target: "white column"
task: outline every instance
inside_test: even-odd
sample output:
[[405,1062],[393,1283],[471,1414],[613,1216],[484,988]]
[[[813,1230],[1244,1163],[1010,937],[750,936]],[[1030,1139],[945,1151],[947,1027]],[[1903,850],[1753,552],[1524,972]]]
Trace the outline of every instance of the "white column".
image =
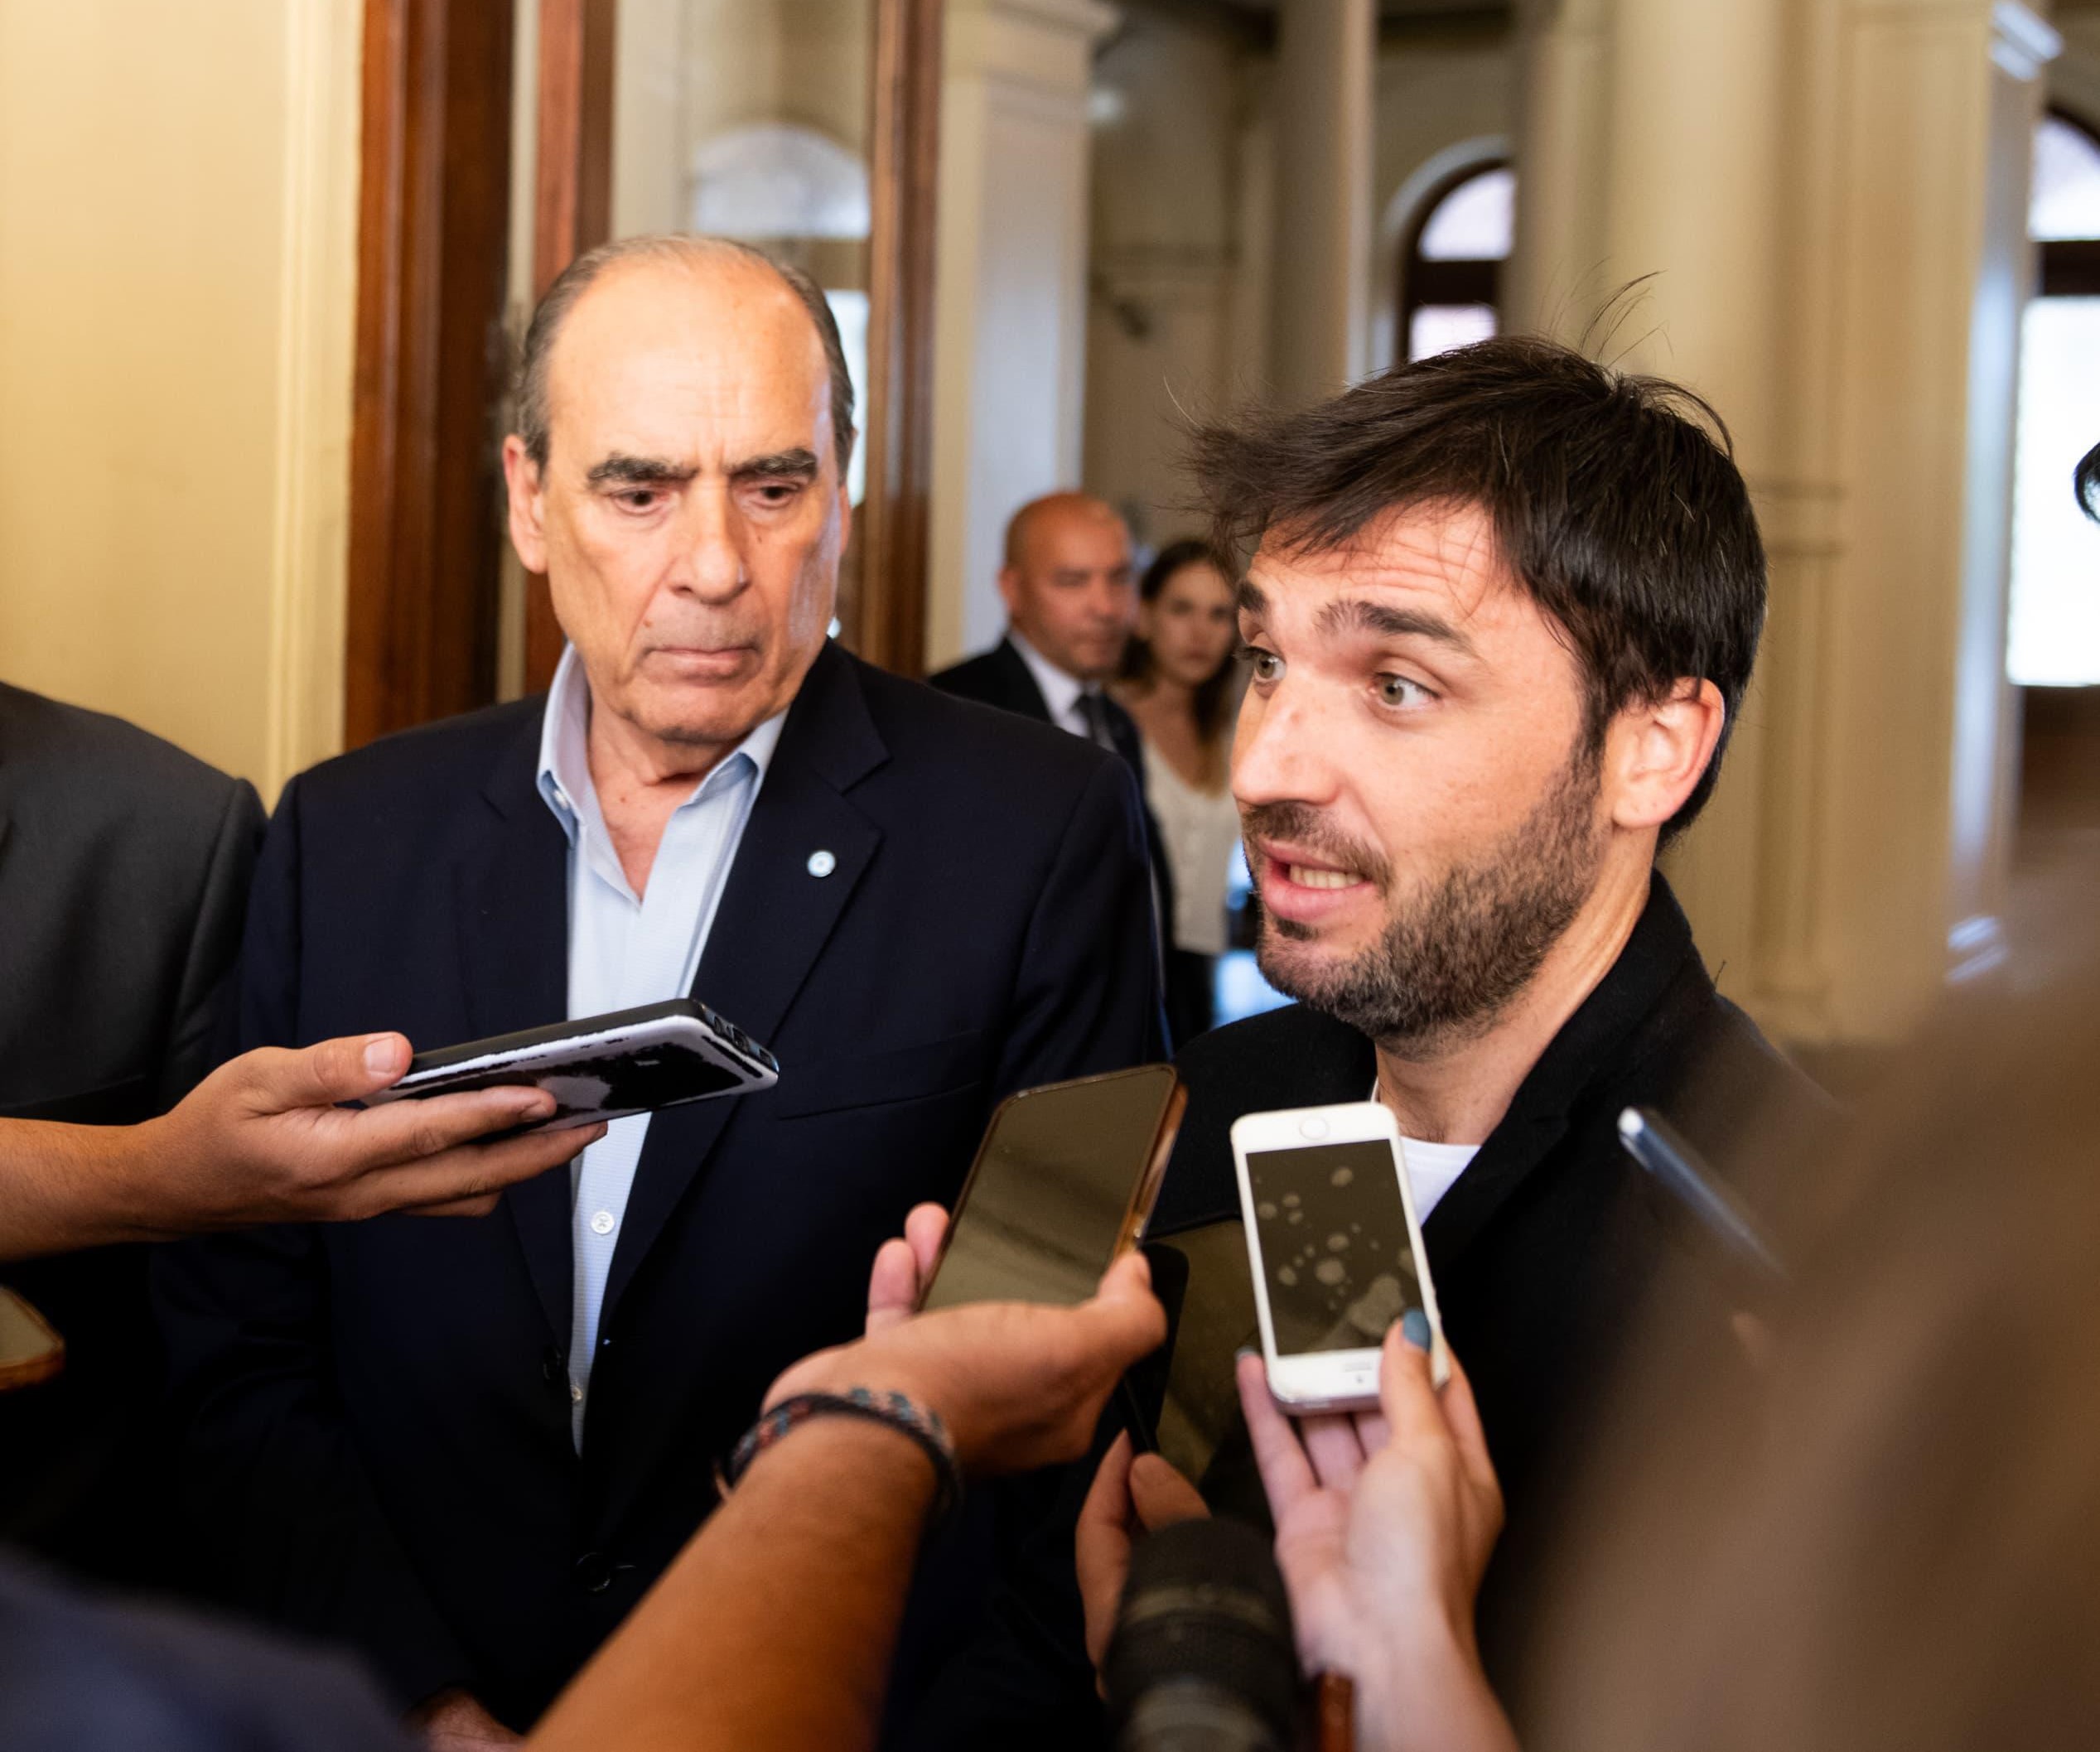
[[[1760,494],[1777,469],[1778,364],[1782,357],[1780,215],[1786,111],[1781,72],[1787,0],[1619,0],[1609,55],[1612,104],[1604,139],[1607,158],[1603,261],[1611,287],[1653,274],[1629,301],[1608,351],[1629,369],[1653,371],[1683,383],[1713,403],[1729,428],[1738,465]],[[1755,687],[1738,712],[1720,783],[1697,825],[1666,861],[1670,878],[1697,927],[1708,963],[1730,968],[1729,986],[1740,993],[1749,986],[1757,899],[1764,690]]]
[[2030,134],[2054,32],[2011,0],[1537,0],[1527,14],[1518,245],[1511,321],[1580,340],[1606,292],[1639,275],[1657,275],[1601,343],[1605,358],[1684,382],[1711,399],[1729,425],[1758,505],[1771,564],[1771,605],[1758,670],[1721,784],[1702,823],[1667,862],[1725,989],[1777,1032],[1799,1041],[1890,1040],[1907,1029],[1951,976],[1990,958],[2004,876],[2011,755],[2002,660],[2011,401]]
[[1089,151],[1086,102],[1092,45],[1116,20],[1113,10],[1094,0],[949,0],[941,127],[935,297],[934,410],[927,660],[934,668],[993,641],[1004,620],[995,586],[1004,525],[1015,508],[1040,493],[1079,485],[1081,463]]
[[1363,374],[1367,356],[1377,17],[1373,0],[1281,0],[1275,93],[1277,176],[1270,351],[1276,397],[1283,403],[1303,403],[1334,394]]
[[2041,71],[2059,39],[2031,11],[2004,0],[1849,0],[1809,50],[1829,80],[1827,228],[1803,245],[1830,287],[1826,333],[1811,354],[1830,367],[1821,392],[1837,554],[1812,626],[1822,662],[1814,697],[1819,862],[1803,894],[1803,959],[1821,977],[1806,1029],[1839,1038],[1891,1038],[1905,1030],[1945,982],[1992,959],[2005,876],[2011,752],[2002,667],[2014,372],[2025,271],[2026,190]]

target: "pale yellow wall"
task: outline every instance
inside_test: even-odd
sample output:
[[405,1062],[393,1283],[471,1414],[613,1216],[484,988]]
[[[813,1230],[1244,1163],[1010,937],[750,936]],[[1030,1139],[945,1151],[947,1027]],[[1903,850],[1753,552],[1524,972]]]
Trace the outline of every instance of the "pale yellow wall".
[[354,301],[359,6],[352,0],[187,0],[181,7],[0,0],[0,678],[127,717],[274,793],[284,776],[340,746],[343,557]]

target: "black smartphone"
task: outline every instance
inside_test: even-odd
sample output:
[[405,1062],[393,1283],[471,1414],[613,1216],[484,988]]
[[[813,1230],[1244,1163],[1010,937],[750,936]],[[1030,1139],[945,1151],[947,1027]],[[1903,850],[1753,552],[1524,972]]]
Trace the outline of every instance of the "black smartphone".
[[1770,1290],[1784,1286],[1788,1277],[1783,1263],[1753,1218],[1734,1198],[1693,1146],[1653,1109],[1632,1107],[1623,1109],[1617,1125],[1624,1148],[1718,1246],[1726,1257],[1754,1284]]
[[942,1252],[922,1296],[921,1307],[932,1309],[991,1301],[1016,1301],[1070,1306],[1089,1300],[1109,1264],[1142,1237],[1187,1099],[1171,1065],[1156,1064],[1040,1088],[1011,1096],[997,1110],[952,1214]]
[[555,1095],[555,1114],[531,1129],[569,1129],[694,1101],[765,1089],[778,1082],[780,1067],[772,1054],[700,1002],[673,1000],[417,1054],[398,1084],[367,1098],[368,1105],[502,1086],[535,1085]]

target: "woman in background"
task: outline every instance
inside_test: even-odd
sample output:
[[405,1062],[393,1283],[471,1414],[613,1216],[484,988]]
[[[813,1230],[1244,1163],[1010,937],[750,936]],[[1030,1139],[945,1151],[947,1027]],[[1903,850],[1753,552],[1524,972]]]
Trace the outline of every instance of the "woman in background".
[[1227,782],[1236,680],[1231,658],[1236,635],[1235,593],[1227,571],[1207,543],[1185,539],[1163,548],[1142,579],[1138,631],[1128,648],[1116,696],[1137,723],[1143,741],[1149,804],[1160,828],[1175,891],[1175,943],[1166,946],[1166,999],[1170,1031],[1176,1046],[1214,1025],[1214,968],[1227,945],[1227,886],[1239,836],[1238,815]]

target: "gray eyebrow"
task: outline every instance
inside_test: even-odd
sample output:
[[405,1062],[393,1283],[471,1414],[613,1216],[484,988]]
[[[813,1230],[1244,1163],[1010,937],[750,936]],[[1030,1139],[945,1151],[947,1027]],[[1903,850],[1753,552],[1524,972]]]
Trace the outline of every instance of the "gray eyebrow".
[[728,471],[734,479],[768,478],[813,479],[818,472],[818,459],[812,450],[799,446],[739,461]]
[[654,486],[681,485],[693,479],[697,471],[660,458],[637,457],[616,452],[607,456],[588,472],[586,482],[593,486],[616,484],[628,486]]

